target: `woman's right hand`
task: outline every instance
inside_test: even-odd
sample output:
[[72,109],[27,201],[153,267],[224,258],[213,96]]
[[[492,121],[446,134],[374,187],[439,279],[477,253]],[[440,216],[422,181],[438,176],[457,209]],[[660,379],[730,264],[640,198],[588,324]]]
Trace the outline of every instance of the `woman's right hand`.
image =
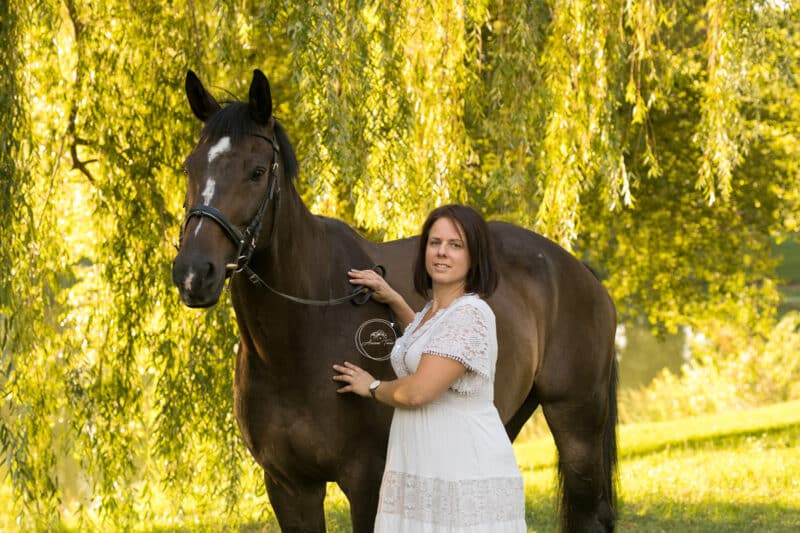
[[378,302],[390,305],[396,301],[399,295],[388,283],[383,277],[374,270],[369,269],[365,270],[352,269],[348,271],[349,282],[354,285],[362,285],[368,288],[372,291],[372,298]]

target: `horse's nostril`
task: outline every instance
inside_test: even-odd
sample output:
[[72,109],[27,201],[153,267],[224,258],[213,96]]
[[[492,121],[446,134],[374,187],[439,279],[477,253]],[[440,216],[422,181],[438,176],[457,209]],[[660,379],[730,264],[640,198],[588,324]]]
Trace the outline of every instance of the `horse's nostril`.
[[213,264],[214,263],[209,262],[207,264],[206,262],[206,267],[205,278],[208,279],[212,278],[214,274],[215,268]]

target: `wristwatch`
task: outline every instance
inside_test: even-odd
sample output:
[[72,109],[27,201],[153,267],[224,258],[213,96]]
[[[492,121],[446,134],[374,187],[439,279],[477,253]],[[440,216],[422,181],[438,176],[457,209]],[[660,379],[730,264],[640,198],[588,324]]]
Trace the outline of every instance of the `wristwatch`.
[[370,395],[374,398],[376,398],[376,392],[377,388],[381,385],[382,381],[380,380],[375,380],[369,385],[369,389]]

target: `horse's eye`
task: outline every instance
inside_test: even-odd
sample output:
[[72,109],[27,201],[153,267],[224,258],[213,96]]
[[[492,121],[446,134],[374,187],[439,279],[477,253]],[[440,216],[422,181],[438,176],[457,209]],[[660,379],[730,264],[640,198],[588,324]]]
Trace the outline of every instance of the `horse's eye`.
[[267,170],[263,167],[257,167],[253,172],[251,178],[252,181],[257,181],[263,176],[266,171]]

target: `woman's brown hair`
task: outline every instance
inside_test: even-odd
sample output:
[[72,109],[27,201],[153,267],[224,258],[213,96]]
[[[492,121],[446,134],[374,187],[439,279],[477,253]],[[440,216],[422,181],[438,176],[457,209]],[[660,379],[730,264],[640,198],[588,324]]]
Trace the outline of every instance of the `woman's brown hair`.
[[459,233],[463,231],[462,239],[466,242],[467,249],[470,259],[470,267],[467,275],[465,291],[471,293],[475,293],[483,298],[487,298],[495,291],[498,282],[496,270],[494,250],[489,234],[487,223],[476,210],[468,206],[451,204],[438,207],[431,212],[423,226],[419,242],[418,251],[414,267],[414,287],[417,293],[427,298],[432,287],[432,280],[426,269],[425,260],[425,255],[431,228],[436,221],[441,218],[447,218],[454,222]]

